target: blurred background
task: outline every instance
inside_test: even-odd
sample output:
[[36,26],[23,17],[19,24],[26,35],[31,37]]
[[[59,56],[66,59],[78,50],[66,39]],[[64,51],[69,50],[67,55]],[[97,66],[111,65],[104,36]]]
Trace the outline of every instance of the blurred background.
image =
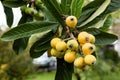
[[[55,75],[56,71],[56,58],[54,57],[49,57],[47,56],[47,52],[42,55],[41,57],[33,59],[29,56],[28,50],[32,43],[32,41],[29,42],[28,47],[25,51],[18,55],[13,52],[12,47],[13,42],[8,42],[0,41],[0,80],[49,80],[54,80]],[[89,66],[82,70],[80,69],[75,69],[74,68],[75,72],[73,75],[73,80],[120,80],[120,10],[117,11],[111,14],[113,19],[113,24],[108,31],[109,32],[111,32],[117,35],[119,39],[109,45],[101,46],[97,46],[97,50],[98,56],[97,62],[94,66],[90,67]],[[2,6],[0,2],[0,35],[2,35],[8,28],[6,22],[5,15]],[[18,23],[21,17],[21,13],[19,9],[20,8],[13,8],[14,15],[14,19],[13,26],[11,27],[15,27]],[[99,25],[101,23],[99,23],[95,25]],[[89,0],[85,3],[89,2]]]

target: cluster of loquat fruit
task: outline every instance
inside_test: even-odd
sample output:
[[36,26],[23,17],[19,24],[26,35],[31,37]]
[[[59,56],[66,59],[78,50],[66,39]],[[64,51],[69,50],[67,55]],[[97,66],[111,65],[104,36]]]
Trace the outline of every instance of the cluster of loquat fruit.
[[[54,56],[58,58],[64,58],[65,61],[69,63],[74,63],[74,66],[80,68],[86,67],[84,66],[87,65],[91,65],[95,63],[96,61],[96,59],[94,55],[92,55],[96,49],[95,44],[94,46],[95,41],[95,37],[91,34],[87,33],[89,32],[83,31],[81,33],[80,31],[77,35],[77,38],[74,37],[74,35],[66,41],[67,40],[57,37],[53,38],[50,43],[50,44],[52,48],[50,52],[52,56]],[[75,28],[75,27],[77,24],[77,20],[75,16],[68,16],[65,21],[67,26],[70,28]],[[78,54],[79,54],[79,56],[75,55]]]

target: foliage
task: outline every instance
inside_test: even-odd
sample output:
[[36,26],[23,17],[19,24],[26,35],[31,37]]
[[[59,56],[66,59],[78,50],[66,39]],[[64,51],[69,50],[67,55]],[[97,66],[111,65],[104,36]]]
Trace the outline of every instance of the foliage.
[[[100,25],[100,29],[99,27],[98,29],[96,25],[93,29],[93,25],[94,25],[101,20],[105,20],[106,16],[110,14],[110,13],[119,9],[120,7],[120,0],[95,0],[91,2],[87,5],[83,6],[84,4],[84,0],[60,0],[62,1],[54,0],[8,0],[2,0],[2,4],[4,5],[6,15],[8,19],[12,19],[13,17],[12,9],[10,8],[17,7],[21,7],[22,15],[23,15],[19,23],[19,25],[12,29],[11,29],[5,33],[1,36],[1,40],[9,41],[14,40],[15,40],[15,42],[13,46],[13,48],[17,53],[18,54],[19,53],[27,47],[28,40],[32,34],[39,33],[40,35],[36,41],[32,46],[30,49],[30,56],[34,58],[37,57],[41,56],[43,53],[49,49],[50,49],[50,40],[54,37],[64,37],[65,34],[67,34],[65,21],[64,21],[67,16],[72,15],[76,16],[78,20],[78,23],[75,29],[71,30],[72,31],[76,34],[78,33],[76,32],[87,31],[92,34],[95,35],[96,39],[96,45],[103,45],[110,44],[116,40],[117,38],[118,37],[114,35],[106,32],[106,31],[109,27],[111,23],[111,21],[110,20],[107,24],[108,19],[107,18],[104,24],[105,25]],[[58,63],[59,67],[56,69],[58,70],[62,69],[63,70],[62,75],[58,75],[61,73],[57,72],[56,71],[56,75],[55,80],[59,80],[61,78],[64,80],[71,80],[72,72],[73,67],[70,68],[70,71],[68,70],[71,65],[72,67],[73,65],[74,64],[69,64],[70,66],[68,66],[64,61],[61,63],[65,63],[64,65],[59,65],[60,63],[58,58]],[[8,25],[10,26],[12,22],[12,20],[7,20]],[[61,27],[64,29],[59,29],[59,27]],[[7,13],[11,12],[8,15]],[[20,44],[23,42],[23,45]],[[27,39],[27,40],[24,39],[28,38]]]
[[86,67],[84,71],[78,70],[76,71],[80,71],[79,74],[80,72],[79,76],[80,74],[81,80],[86,80],[84,79],[89,80],[106,80],[107,79],[112,80],[116,80],[120,77],[118,77],[120,74],[119,69],[120,71],[119,65],[115,65],[111,60],[109,61],[103,59],[99,59],[99,60],[96,65],[91,68],[90,67]]
[[0,80],[13,80],[15,78],[18,80],[24,80],[24,78],[27,78],[25,77],[33,72],[32,59],[27,55],[29,54],[22,54],[19,56],[17,56],[11,48],[12,48],[11,44],[13,43],[11,42],[6,42],[0,41],[1,46],[0,51]]

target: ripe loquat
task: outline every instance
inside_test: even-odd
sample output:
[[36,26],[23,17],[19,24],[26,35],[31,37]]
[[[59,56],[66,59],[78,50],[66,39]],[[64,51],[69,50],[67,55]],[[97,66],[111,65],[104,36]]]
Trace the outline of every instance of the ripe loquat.
[[73,51],[70,51],[66,52],[64,56],[64,60],[69,63],[70,63],[74,62],[75,58],[75,52]]
[[90,42],[91,43],[95,43],[95,37],[91,34],[89,34]]
[[83,57],[80,57],[76,58],[74,62],[74,66],[80,68],[84,67],[85,63],[84,65],[84,58]]
[[78,35],[78,41],[81,45],[82,44],[90,42],[89,35],[87,32],[83,31],[84,32],[80,32]]
[[57,43],[61,41],[61,39],[59,38],[53,38],[50,43],[51,45],[51,47],[55,48]]
[[68,49],[77,51],[78,49],[78,42],[76,40],[72,39],[71,41],[70,39],[67,43],[67,47]]
[[85,64],[90,65],[94,64],[96,61],[96,60],[95,56],[91,55],[86,55],[84,59]]
[[58,51],[54,48],[52,48],[51,51],[51,55],[56,57],[61,58],[64,56],[64,52],[60,52]]
[[67,48],[67,44],[63,41],[61,41],[57,43],[56,46],[56,50],[60,52],[64,52]]
[[86,55],[92,54],[94,52],[96,48],[94,44],[89,43],[85,43],[82,47],[83,54]]
[[75,28],[77,24],[77,18],[74,16],[68,16],[65,21],[67,26],[71,28]]

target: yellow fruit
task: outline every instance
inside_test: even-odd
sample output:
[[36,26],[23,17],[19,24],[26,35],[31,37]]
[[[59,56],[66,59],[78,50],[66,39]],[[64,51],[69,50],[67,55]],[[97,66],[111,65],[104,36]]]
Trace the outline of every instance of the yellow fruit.
[[55,48],[57,43],[61,41],[61,39],[59,38],[53,38],[50,43],[51,45],[51,47]]
[[65,21],[67,26],[71,28],[75,28],[77,24],[77,18],[74,16],[68,16]]
[[91,34],[89,34],[90,42],[91,43],[95,43],[95,37]]
[[67,48],[67,44],[63,41],[61,41],[57,43],[56,46],[56,50],[60,52],[64,52]]
[[94,52],[96,48],[94,44],[89,43],[85,43],[82,47],[83,54],[86,55],[92,54]]
[[64,52],[60,52],[58,51],[54,48],[52,48],[51,51],[51,55],[56,57],[61,58],[64,56]]
[[91,55],[86,55],[84,59],[85,64],[90,65],[94,64],[96,61],[96,60],[95,56]]
[[54,48],[51,49],[51,55],[53,56],[55,56],[60,53]]
[[82,68],[84,65],[84,58],[83,57],[79,57],[75,59],[74,64],[75,67]]
[[75,58],[75,52],[73,51],[69,51],[65,53],[67,54],[64,55],[64,60],[69,63],[70,63],[74,62]]
[[81,45],[82,44],[90,42],[89,35],[87,32],[83,31],[84,32],[80,32],[78,35],[78,41]]
[[67,43],[67,47],[68,49],[77,51],[78,49],[78,42],[75,40],[69,40]]

